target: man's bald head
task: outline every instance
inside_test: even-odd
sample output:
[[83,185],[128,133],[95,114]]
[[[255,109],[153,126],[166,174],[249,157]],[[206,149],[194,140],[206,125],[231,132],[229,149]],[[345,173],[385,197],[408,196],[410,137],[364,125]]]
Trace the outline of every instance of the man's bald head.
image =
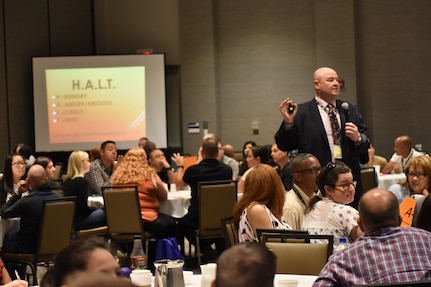
[[399,144],[404,146],[410,150],[412,146],[412,141],[410,137],[406,135],[402,135],[404,136],[400,136],[396,138],[395,142]]
[[223,146],[224,152],[224,154],[232,158],[234,158],[235,154],[235,152],[234,148],[231,144],[227,144]]
[[31,190],[36,188],[47,183],[47,178],[45,169],[40,165],[36,164],[36,165],[31,166],[28,172],[27,178],[27,182]]
[[321,80],[324,75],[328,73],[335,73],[336,75],[336,71],[333,69],[329,67],[321,67],[317,69],[316,69],[313,75],[314,80]]
[[399,207],[397,199],[394,194],[386,190],[377,188],[369,191],[364,194],[361,198],[359,202],[359,223],[361,228],[365,231],[376,228],[380,227],[389,226],[396,226],[400,225],[401,220],[399,212]]

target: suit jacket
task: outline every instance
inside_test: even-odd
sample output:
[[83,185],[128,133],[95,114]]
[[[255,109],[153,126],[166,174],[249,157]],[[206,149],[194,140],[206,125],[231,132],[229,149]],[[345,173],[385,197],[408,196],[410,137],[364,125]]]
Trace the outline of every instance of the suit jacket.
[[[289,151],[297,149],[300,154],[305,152],[313,154],[319,161],[322,166],[332,161],[330,148],[324,126],[318,108],[317,101],[313,100],[299,105],[297,113],[292,127],[286,129],[284,121],[281,125],[276,135],[276,141],[278,148],[285,151]],[[355,104],[349,103],[349,118],[358,128],[362,141],[357,145],[346,136],[344,127],[346,122],[346,117],[341,105],[344,101],[336,100],[336,107],[339,113],[341,121],[341,145],[343,157],[342,161],[348,165],[352,170],[354,180],[358,181],[358,185],[356,189],[355,200],[352,206],[356,206],[362,193],[362,188],[359,163],[364,163],[368,162],[368,150],[370,143],[370,139],[366,133],[367,129],[365,124]]]
[[[29,195],[25,197],[22,197],[14,193],[11,199],[0,208],[0,216],[5,218],[20,217],[20,229],[17,233],[11,234],[6,234],[6,237],[13,236],[17,250],[8,250],[6,245],[2,246],[5,252],[18,253],[34,253],[36,250],[39,237],[40,226],[40,222],[42,215],[44,199],[60,198],[60,195],[51,191],[49,185],[44,184],[31,191]],[[5,237],[5,243],[7,241]]]

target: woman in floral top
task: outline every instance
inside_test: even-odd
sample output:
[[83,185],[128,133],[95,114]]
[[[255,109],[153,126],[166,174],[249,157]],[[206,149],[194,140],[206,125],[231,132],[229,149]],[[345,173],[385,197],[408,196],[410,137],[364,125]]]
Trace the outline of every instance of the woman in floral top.
[[245,181],[244,190],[244,195],[234,208],[234,218],[238,225],[238,236],[240,242],[249,241],[258,241],[256,233],[256,229],[260,228],[291,229],[282,219],[282,211],[284,203],[285,191],[279,176],[272,166],[264,164],[257,164],[250,172]]

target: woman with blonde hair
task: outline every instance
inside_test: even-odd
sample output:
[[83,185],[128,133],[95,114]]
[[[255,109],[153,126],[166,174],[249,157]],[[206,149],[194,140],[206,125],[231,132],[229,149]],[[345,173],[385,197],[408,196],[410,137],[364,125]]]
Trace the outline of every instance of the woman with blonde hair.
[[87,152],[83,151],[74,151],[69,155],[66,180],[63,185],[63,191],[66,196],[76,196],[74,223],[75,230],[89,229],[106,225],[106,219],[104,209],[97,209],[94,207],[89,207],[87,202],[88,200],[89,182],[84,178],[84,174],[88,172],[91,164],[89,160],[89,156]]
[[159,202],[167,200],[167,191],[162,181],[153,168],[148,165],[146,151],[141,148],[131,148],[125,155],[121,163],[117,168],[114,173],[111,180],[113,185],[137,185],[143,225],[145,231],[155,234],[159,237],[166,237],[175,236],[176,232],[176,223],[175,219],[168,215],[158,212],[160,206]]
[[258,241],[256,229],[261,228],[286,229],[291,229],[282,219],[282,212],[285,199],[285,191],[280,178],[276,171],[270,166],[266,164],[257,164],[249,173],[245,181],[244,188],[244,194],[241,199],[236,205],[234,209],[234,219],[238,226],[238,234],[240,242],[249,241]]
[[414,199],[416,203],[415,209],[413,214],[412,225],[416,227],[416,222],[418,218],[419,213],[422,209],[422,205],[426,196],[428,196],[431,190],[431,158],[426,155],[420,155],[422,156],[413,157],[407,164],[404,168],[404,172],[407,179],[405,183],[399,184],[394,184],[390,186],[388,190],[394,194],[398,198],[398,203],[402,203],[406,197],[410,197]]
[[413,157],[404,168],[404,172],[407,179],[405,183],[399,184],[395,184],[390,186],[388,190],[392,192],[397,198],[400,204],[406,197],[412,197],[416,199],[425,196],[429,195],[430,191],[431,183],[431,157],[424,155],[420,155],[422,156]]

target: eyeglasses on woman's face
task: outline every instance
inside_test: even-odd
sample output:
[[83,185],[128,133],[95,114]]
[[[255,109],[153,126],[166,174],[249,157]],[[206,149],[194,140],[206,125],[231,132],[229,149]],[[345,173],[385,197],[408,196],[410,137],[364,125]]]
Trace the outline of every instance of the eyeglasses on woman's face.
[[350,188],[350,186],[353,186],[353,188],[356,188],[357,184],[357,181],[354,181],[350,182],[346,182],[339,184],[334,184],[329,186],[338,187],[340,187],[343,192],[347,192]]
[[15,162],[11,163],[12,166],[23,167],[25,167],[26,163],[23,161],[17,161],[19,162]]
[[425,173],[420,173],[408,172],[407,175],[408,178],[413,179],[415,177],[417,177],[419,179],[423,179],[428,175]]

